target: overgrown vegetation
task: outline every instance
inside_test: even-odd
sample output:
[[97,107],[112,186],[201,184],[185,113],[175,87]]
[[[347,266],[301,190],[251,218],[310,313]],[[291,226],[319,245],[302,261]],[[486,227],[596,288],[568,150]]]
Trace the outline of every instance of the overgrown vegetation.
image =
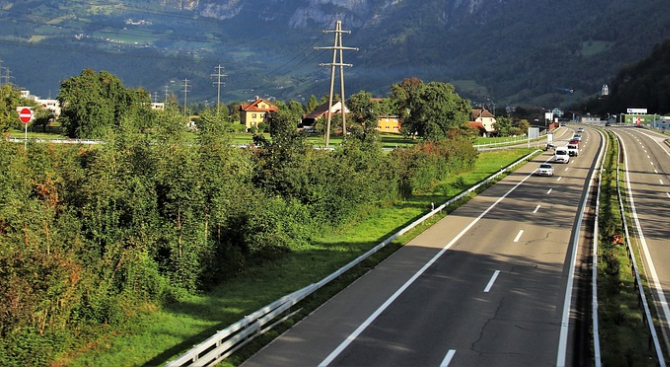
[[[141,111],[140,90],[129,94],[111,75],[86,72],[76,79],[92,89],[92,99],[68,98],[68,130],[79,134],[86,132],[105,137],[105,143],[94,148],[48,144],[30,144],[26,150],[22,145],[0,141],[0,291],[0,366],[43,365],[102,331],[132,329],[133,323],[161,307],[209,290],[254,266],[275,264],[289,254],[302,249],[316,236],[335,232],[366,217],[375,207],[384,207],[426,191],[445,178],[473,169],[477,156],[470,137],[457,127],[445,131],[447,139],[430,141],[384,155],[371,121],[361,114],[346,139],[334,152],[312,149],[295,130],[291,111],[280,110],[269,122],[271,138],[257,138],[258,149],[236,149],[231,143],[233,129],[227,121],[211,109],[199,114],[197,141],[186,142],[183,116],[173,106],[160,113]],[[360,94],[359,106],[369,105],[370,95]],[[90,106],[96,97],[107,106]],[[64,90],[60,96],[78,96]]]
[[623,225],[617,193],[617,170],[618,148],[617,141],[613,134],[608,132],[609,146],[604,167],[601,189],[601,201],[599,225],[600,234],[598,256],[598,293],[600,324],[600,339],[602,363],[607,366],[644,366],[653,365],[654,355],[649,343],[649,330],[642,318],[642,311],[639,301],[634,276],[631,271],[631,264],[624,240],[617,244],[614,240],[615,235],[623,237]]

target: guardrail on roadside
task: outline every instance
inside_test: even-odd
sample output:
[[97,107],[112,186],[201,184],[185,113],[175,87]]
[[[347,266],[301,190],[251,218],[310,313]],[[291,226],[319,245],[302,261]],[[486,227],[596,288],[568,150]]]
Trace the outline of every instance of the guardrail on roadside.
[[289,312],[294,305],[363,261],[390,243],[457,201],[461,200],[467,195],[490,183],[514,167],[526,161],[541,150],[536,150],[504,168],[439,206],[433,209],[428,213],[386,239],[352,261],[320,281],[283,297],[247,316],[215,334],[174,360],[167,363],[167,367],[202,366],[213,366],[253,339],[293,315],[297,311]]
[[[30,142],[44,143],[67,144],[104,144],[103,141],[87,139],[70,139],[64,138],[54,139],[32,138],[27,139],[27,141]],[[11,137],[6,139],[10,142],[18,143],[22,143],[26,142],[25,138],[19,138]]]
[[598,261],[599,239],[599,220],[602,180],[605,161],[606,161],[609,147],[609,134],[607,138],[599,128],[598,131],[605,143],[604,153],[600,163],[597,184],[595,210],[594,211],[594,227],[593,232],[594,244],[592,247],[592,255],[591,262],[592,266],[591,283],[592,298],[591,301],[592,325],[593,341],[594,367],[602,367],[600,338],[599,331],[599,315],[598,311],[599,307],[598,298]]

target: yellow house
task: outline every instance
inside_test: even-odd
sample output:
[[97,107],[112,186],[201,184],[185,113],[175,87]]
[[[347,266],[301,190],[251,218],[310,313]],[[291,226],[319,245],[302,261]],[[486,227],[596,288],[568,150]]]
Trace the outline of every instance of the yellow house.
[[261,98],[258,98],[249,104],[241,104],[239,108],[241,124],[245,125],[246,129],[251,129],[252,127],[256,127],[261,123],[267,122],[268,112],[278,111],[278,107]]
[[400,121],[398,116],[380,116],[378,121],[377,128],[378,131],[386,133],[400,133]]

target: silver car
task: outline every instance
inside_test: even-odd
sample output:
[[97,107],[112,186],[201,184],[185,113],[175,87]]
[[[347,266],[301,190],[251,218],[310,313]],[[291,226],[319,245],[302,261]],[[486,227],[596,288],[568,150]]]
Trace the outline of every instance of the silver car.
[[540,176],[553,176],[554,174],[554,170],[552,165],[551,164],[543,163],[545,164],[540,164],[539,168],[537,169],[536,174]]

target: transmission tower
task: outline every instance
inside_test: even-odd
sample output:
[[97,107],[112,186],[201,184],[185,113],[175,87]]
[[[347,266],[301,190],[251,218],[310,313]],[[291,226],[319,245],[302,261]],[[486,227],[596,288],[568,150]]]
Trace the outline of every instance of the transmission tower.
[[164,90],[165,101],[166,105],[167,105],[170,93],[169,85],[165,85]]
[[186,116],[187,114],[187,96],[189,89],[190,85],[188,84],[189,82],[189,80],[184,78],[182,88],[183,86],[184,100],[184,112]]
[[220,108],[219,109],[220,103],[220,96],[221,86],[226,84],[221,80],[222,77],[226,77],[229,75],[225,74],[222,74],[222,70],[226,69],[219,64],[218,66],[214,68],[216,70],[216,74],[210,74],[210,77],[215,78],[217,79],[212,84],[217,86],[217,116],[219,116]]
[[[345,64],[343,61],[343,50],[358,50],[358,48],[348,47],[344,47],[342,44],[342,33],[350,34],[352,31],[343,31],[341,28],[341,20],[336,20],[335,30],[324,30],[323,33],[334,33],[334,46],[330,47],[315,47],[316,50],[327,49],[333,49],[333,57],[331,63],[321,63],[320,66],[331,66],[331,73],[329,97],[329,101],[327,113],[327,125],[325,139],[325,144],[327,148],[329,145],[330,130],[332,115],[331,111],[333,103],[333,96],[336,66],[339,66],[340,71],[341,101],[341,110],[343,133],[343,139],[347,138],[346,137],[345,107],[344,103],[345,99],[344,84],[344,74],[343,70],[344,66],[352,67],[352,64]],[[339,61],[337,57],[339,53]]]

